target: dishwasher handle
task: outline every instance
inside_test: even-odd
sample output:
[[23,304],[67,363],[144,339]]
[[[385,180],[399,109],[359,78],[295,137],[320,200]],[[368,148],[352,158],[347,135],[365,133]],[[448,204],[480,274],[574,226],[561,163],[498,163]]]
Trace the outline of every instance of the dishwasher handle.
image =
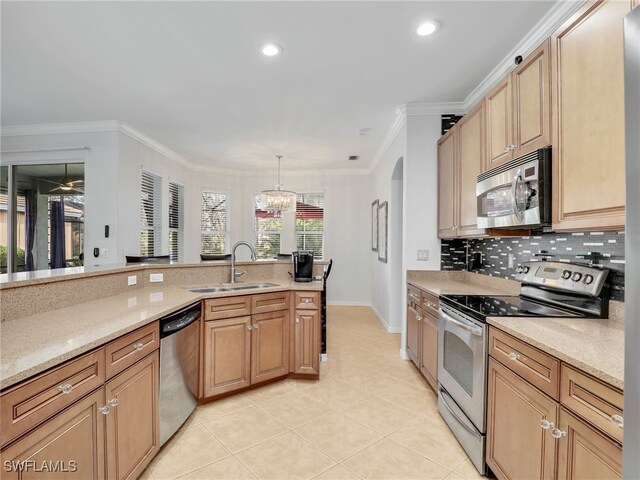
[[199,304],[184,310],[177,315],[173,314],[160,320],[160,337],[163,338],[179,331],[187,327],[199,319],[201,312]]

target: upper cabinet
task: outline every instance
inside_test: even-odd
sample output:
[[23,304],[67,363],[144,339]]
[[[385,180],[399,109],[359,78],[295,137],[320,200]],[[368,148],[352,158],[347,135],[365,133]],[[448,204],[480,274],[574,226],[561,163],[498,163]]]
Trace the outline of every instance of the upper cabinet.
[[455,154],[457,134],[457,130],[452,130],[443,136],[438,142],[438,238],[448,238],[456,236],[455,199],[455,189],[454,184],[456,175],[455,166]]
[[507,161],[513,158],[513,152],[515,148],[512,137],[512,98],[511,77],[507,76],[486,96],[484,100],[486,111],[487,149],[487,161],[485,170],[490,169]]
[[554,169],[553,174],[554,203],[553,226],[555,230],[612,230],[624,228],[625,222],[624,90],[623,42],[623,17],[631,8],[629,1],[590,1],[552,35],[552,55],[553,115],[555,124],[553,142]]

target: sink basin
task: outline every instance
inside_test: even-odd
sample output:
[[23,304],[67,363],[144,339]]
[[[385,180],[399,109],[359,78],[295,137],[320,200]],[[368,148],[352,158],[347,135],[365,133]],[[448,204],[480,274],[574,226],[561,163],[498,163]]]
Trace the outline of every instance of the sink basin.
[[232,291],[254,289],[272,287],[276,287],[280,285],[272,283],[248,283],[246,284],[228,284],[219,286],[203,287],[189,288],[188,290],[195,293],[211,293]]

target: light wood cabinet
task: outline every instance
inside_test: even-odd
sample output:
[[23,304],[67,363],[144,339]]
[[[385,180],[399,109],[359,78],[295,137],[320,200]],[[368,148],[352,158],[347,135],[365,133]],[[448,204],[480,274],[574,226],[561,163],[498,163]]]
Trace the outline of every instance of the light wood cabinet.
[[555,479],[556,457],[556,440],[550,435],[549,430],[541,428],[541,421],[558,424],[558,404],[490,357],[489,364],[488,382],[489,386],[487,420],[487,463],[498,478],[514,480],[525,479],[546,479],[551,480]]
[[252,321],[250,315],[236,318],[204,322],[203,375],[203,393],[205,398],[210,397],[249,386],[251,382],[251,329]]
[[321,328],[320,321],[320,314],[318,310],[296,310],[293,321],[292,334],[292,359],[291,372],[296,374],[319,375],[320,343]]
[[117,339],[107,344],[105,348],[106,360],[106,375],[107,379],[119,373],[140,360],[153,351],[159,348],[160,342],[158,322],[154,322]]
[[622,479],[622,447],[608,438],[588,424],[572,414],[565,409],[561,408],[558,428],[564,436],[559,439],[559,457],[558,480],[607,479]]
[[252,321],[253,325],[251,343],[251,383],[254,384],[289,374],[289,329],[290,315],[288,310],[252,315]]
[[408,306],[407,315],[407,354],[412,362],[419,368],[420,345],[421,315],[414,306]]
[[512,93],[511,76],[507,76],[486,96],[484,100],[486,111],[486,125],[487,153],[486,170],[490,169],[503,163],[513,158],[515,147],[513,144],[512,131],[513,118],[512,107]]
[[553,165],[553,229],[558,230],[623,230],[625,222],[624,79],[623,52],[623,17],[630,9],[629,1],[590,1],[556,31],[551,39],[553,102],[552,114],[554,122],[553,137],[554,154]]
[[520,156],[551,144],[551,101],[550,92],[551,88],[550,57],[550,40],[547,40],[518,65],[511,74],[513,97],[513,144],[515,148],[514,156]]
[[[100,388],[77,402],[16,441],[0,453],[0,461],[3,467],[2,479],[38,480],[44,478],[63,478],[71,480],[101,480],[105,478],[105,452],[104,415],[98,410],[105,405],[104,389]],[[43,468],[56,468],[61,470],[55,473],[42,472]],[[18,471],[18,462],[23,462],[23,471]],[[11,472],[7,468],[5,462],[10,462]]]
[[105,416],[106,424],[107,478],[120,480],[127,479],[136,479],[150,462],[159,449],[159,353],[156,351],[105,384],[106,405],[118,403],[114,406],[110,406],[110,412]]
[[439,320],[428,312],[421,321],[420,344],[420,355],[419,368],[422,374],[436,392],[438,387],[438,342]]
[[456,191],[455,190],[456,168],[455,155],[457,135],[457,130],[454,129],[449,132],[438,141],[438,157],[437,161],[438,167],[438,238],[451,238],[457,235],[456,225],[455,202]]
[[407,345],[406,350],[408,356],[436,392],[437,390],[438,348],[438,335],[439,323],[438,316],[439,299],[431,294],[419,291],[415,287],[407,286]]

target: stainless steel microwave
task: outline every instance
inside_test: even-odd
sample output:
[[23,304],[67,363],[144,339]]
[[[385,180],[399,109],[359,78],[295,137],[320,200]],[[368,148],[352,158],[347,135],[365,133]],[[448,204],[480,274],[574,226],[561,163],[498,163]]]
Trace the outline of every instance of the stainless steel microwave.
[[477,224],[479,228],[515,228],[551,225],[551,147],[546,147],[512,160],[483,173],[477,177],[476,195],[477,199]]

